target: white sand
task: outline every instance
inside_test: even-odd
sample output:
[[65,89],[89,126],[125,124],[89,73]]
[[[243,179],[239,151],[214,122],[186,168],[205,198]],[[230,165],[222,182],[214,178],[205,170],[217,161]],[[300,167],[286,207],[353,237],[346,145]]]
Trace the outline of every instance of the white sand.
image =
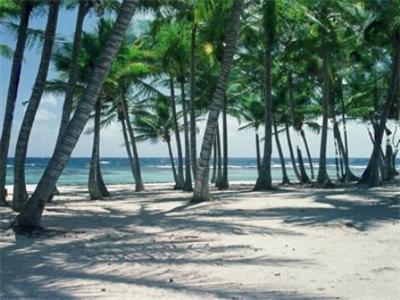
[[[251,186],[240,185],[226,192],[215,192],[214,201],[191,206],[186,206],[191,194],[171,191],[170,186],[152,186],[142,193],[132,193],[129,186],[114,186],[110,188],[113,198],[102,201],[89,201],[85,189],[76,187],[61,188],[62,194],[46,207],[42,225],[67,232],[50,237],[33,239],[14,236],[10,231],[2,232],[0,237],[1,263],[1,299],[259,299],[400,299],[400,244],[399,209],[400,195],[398,185],[365,190],[353,187],[346,192],[342,189],[322,190],[287,188],[268,193],[250,192]],[[0,209],[1,222],[4,227],[14,215],[7,209]]]

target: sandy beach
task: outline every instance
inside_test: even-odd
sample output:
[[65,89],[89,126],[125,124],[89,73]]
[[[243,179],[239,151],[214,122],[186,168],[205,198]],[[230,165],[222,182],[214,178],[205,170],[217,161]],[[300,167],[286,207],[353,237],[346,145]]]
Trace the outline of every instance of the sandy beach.
[[[213,201],[194,205],[188,205],[191,194],[173,191],[170,185],[149,185],[146,192],[132,193],[132,186],[111,185],[112,198],[99,201],[90,201],[85,187],[61,187],[61,193],[46,208],[43,218],[43,225],[54,230],[45,237],[33,238],[17,237],[10,231],[1,231],[1,299],[396,299],[400,299],[400,233],[399,214],[400,192],[397,184],[366,190],[357,186],[324,190],[299,187],[282,187],[272,192],[251,192],[252,185],[234,185],[228,191],[213,191]],[[1,227],[5,227],[15,214],[8,209],[1,208]]]

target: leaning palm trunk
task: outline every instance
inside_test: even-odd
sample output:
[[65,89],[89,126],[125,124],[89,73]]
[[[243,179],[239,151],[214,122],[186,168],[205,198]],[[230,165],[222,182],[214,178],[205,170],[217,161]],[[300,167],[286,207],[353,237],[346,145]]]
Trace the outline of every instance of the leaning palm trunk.
[[306,170],[304,166],[304,163],[301,151],[299,147],[297,147],[297,153],[299,165],[300,173],[301,178],[300,183],[306,184],[310,183],[310,180],[307,174]]
[[282,173],[282,183],[283,185],[290,184],[290,181],[288,176],[287,173],[284,156],[283,153],[279,138],[279,134],[277,126],[275,119],[273,119],[273,123],[274,129],[275,140],[277,147],[281,165]]
[[61,174],[70,157],[73,150],[90,116],[90,114],[99,95],[106,77],[110,70],[111,64],[119,49],[123,38],[135,10],[136,2],[129,0],[124,0],[121,6],[114,26],[104,46],[86,86],[82,100],[78,105],[73,116],[66,129],[63,137],[56,146],[53,155],[46,168],[43,175],[30,199],[26,202],[20,214],[14,220],[12,224],[13,230],[18,233],[25,234],[41,229],[40,222],[44,207],[49,196],[54,189],[56,181]]
[[144,191],[145,189],[141,174],[140,164],[137,147],[133,129],[130,120],[129,113],[126,100],[124,96],[122,102],[124,116],[125,122],[126,120],[127,129],[131,144],[134,166],[135,189],[136,192]]
[[221,70],[213,96],[202,145],[200,155],[198,162],[197,171],[195,181],[195,187],[193,201],[196,202],[206,201],[210,199],[209,190],[209,167],[213,141],[215,137],[219,114],[222,107],[226,91],[227,84],[231,66],[233,62],[233,58],[235,51],[240,22],[240,16],[243,9],[243,0],[234,0],[232,8],[230,18],[227,29],[226,36],[224,54],[221,67]]
[[321,133],[320,158],[319,156],[319,168],[317,178],[317,184],[322,187],[327,187],[332,185],[326,169],[326,161],[327,141],[328,125],[329,103],[330,92],[328,67],[328,63],[329,55],[327,46],[325,44],[325,48],[323,51],[323,64],[322,68],[323,90],[323,104],[322,102],[323,110],[323,121]]
[[303,128],[300,129],[300,134],[302,138],[306,151],[306,152],[308,159],[311,175],[311,179],[313,179],[315,178],[314,173],[314,169],[312,160],[310,152],[308,143],[306,138],[305,133]]
[[189,129],[190,131],[189,125],[187,107],[185,93],[185,87],[184,80],[181,80],[181,94],[182,110],[184,122],[184,131],[185,153],[185,179],[183,191],[192,191],[193,189],[192,185],[191,166],[190,140],[189,133]]
[[191,47],[190,70],[190,101],[189,105],[190,115],[190,144],[191,162],[192,166],[193,176],[195,176],[196,172],[197,158],[196,135],[196,123],[195,104],[195,100],[196,84],[195,80],[196,62],[196,57],[195,53],[196,47],[196,36],[197,28],[198,27],[194,26],[191,33]]
[[182,147],[179,128],[176,107],[175,92],[173,80],[174,79],[170,78],[170,82],[171,104],[173,120],[175,136],[177,148],[178,162],[177,175],[177,179],[175,187],[175,189],[183,189],[184,185],[183,164]]
[[171,145],[170,137],[168,133],[165,138],[165,142],[167,143],[169,156],[172,170],[174,181],[176,186],[177,182],[177,176],[175,164],[173,153]]
[[83,24],[86,14],[88,10],[88,2],[83,1],[79,3],[78,12],[75,28],[73,44],[70,63],[69,64],[68,76],[68,80],[66,92],[63,105],[60,127],[58,136],[57,140],[59,140],[63,135],[70,119],[72,111],[72,107],[76,84],[78,76],[78,64],[79,52],[81,45],[81,41],[83,28]]
[[390,108],[395,99],[400,79],[400,27],[395,29],[394,38],[394,50],[392,62],[392,68],[391,73],[390,82],[386,99],[381,113],[378,127],[375,136],[376,136],[373,149],[368,165],[361,178],[359,183],[366,183],[371,187],[381,185],[381,180],[379,172],[380,158],[381,146],[383,138],[384,131],[386,126],[386,122],[389,114]]
[[20,211],[23,205],[28,198],[25,180],[25,164],[29,140],[36,114],[42,97],[46,82],[56,31],[59,7],[60,1],[49,1],[49,11],[41,59],[37,75],[23,120],[17,141],[14,162],[14,183],[13,206],[16,211]]
[[342,154],[343,161],[344,167],[344,172],[343,181],[348,182],[353,182],[358,180],[358,177],[354,175],[350,168],[350,165],[348,153],[346,151],[345,146],[343,143],[340,132],[339,127],[336,121],[334,121],[333,126],[334,133],[337,144],[339,148],[339,150]]
[[134,162],[131,149],[129,138],[128,136],[126,123],[122,112],[120,112],[119,115],[119,120],[121,124],[124,141],[125,146],[129,162],[129,164],[131,171],[133,177],[135,177],[135,169]]
[[227,189],[229,188],[228,175],[228,140],[227,119],[227,103],[226,98],[225,96],[224,106],[222,116],[222,133],[223,155],[223,161],[222,176],[220,181],[218,185],[218,189],[223,190],[223,189]]
[[[69,122],[72,111],[73,99],[75,91],[76,84],[78,76],[78,65],[79,51],[81,46],[81,42],[83,27],[84,20],[89,8],[89,2],[85,1],[79,2],[77,18],[75,27],[73,44],[70,63],[69,62],[68,77],[68,81],[63,106],[61,118],[59,131],[58,133],[57,142],[61,139]],[[58,194],[57,186],[52,194],[57,194]],[[48,201],[51,201],[53,195],[51,195]]]
[[10,79],[7,97],[2,133],[0,141],[0,206],[7,206],[6,197],[7,193],[5,189],[7,166],[7,159],[9,147],[12,125],[20,78],[21,69],[26,42],[29,18],[32,10],[32,6],[29,0],[22,3],[20,22],[18,29],[18,36],[13,59]]
[[99,99],[96,103],[95,108],[94,129],[92,154],[90,166],[88,186],[89,193],[90,199],[94,200],[101,199],[109,196],[109,194],[103,180],[100,168],[100,132],[101,110],[101,102]]
[[291,161],[294,173],[296,177],[299,182],[301,181],[301,177],[297,167],[293,149],[291,139],[289,128],[289,126],[286,122],[285,124],[285,132],[286,134],[289,151]]

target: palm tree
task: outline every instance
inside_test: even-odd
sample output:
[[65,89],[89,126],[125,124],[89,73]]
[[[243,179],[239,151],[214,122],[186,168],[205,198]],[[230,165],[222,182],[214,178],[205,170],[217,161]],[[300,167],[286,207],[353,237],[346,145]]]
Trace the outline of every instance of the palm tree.
[[4,119],[2,133],[0,141],[0,206],[4,206],[7,205],[6,198],[7,193],[5,189],[7,165],[7,161],[12,125],[20,78],[21,70],[26,43],[29,18],[33,7],[31,1],[23,1],[20,15],[20,23],[18,29],[18,34],[16,46],[13,59],[9,85]]
[[202,144],[195,182],[194,195],[192,201],[197,202],[205,201],[209,200],[209,167],[213,142],[215,137],[219,114],[224,101],[228,79],[236,47],[236,42],[238,34],[240,22],[240,16],[243,9],[243,0],[234,0],[228,25],[225,40],[225,48],[219,77],[217,81],[217,86],[213,95],[212,101]]
[[102,104],[101,99],[98,99],[95,105],[94,125],[93,134],[93,144],[89,175],[88,187],[90,199],[95,200],[102,199],[105,197],[109,197],[110,195],[104,183],[100,167],[100,136],[101,114],[101,109]]
[[[185,90],[186,78],[186,71],[189,64],[189,49],[190,47],[188,38],[189,28],[187,21],[182,23],[170,23],[159,26],[157,34],[155,36],[156,43],[153,49],[160,56],[160,69],[167,74],[169,81],[169,86],[171,99],[171,103],[174,120],[174,126],[178,158],[178,169],[177,176],[178,180],[176,188],[189,191],[192,190],[191,167],[191,155],[189,126],[187,102]],[[181,93],[180,97],[184,124],[183,128],[184,134],[184,148],[182,151],[182,145],[177,118],[175,81],[177,81]],[[183,164],[185,164],[185,176],[183,176]],[[183,151],[185,152],[185,157],[183,163]]]
[[392,66],[390,81],[386,98],[382,111],[379,118],[379,123],[375,134],[375,138],[373,150],[367,167],[360,180],[361,183],[367,183],[370,187],[377,186],[381,184],[380,171],[379,173],[380,158],[381,146],[385,129],[386,127],[386,123],[392,103],[394,103],[400,80],[400,26],[397,25],[393,31],[393,43]]
[[32,196],[26,203],[20,213],[12,223],[12,227],[15,232],[23,234],[42,229],[40,223],[43,210],[46,204],[47,199],[54,189],[56,181],[61,174],[88,120],[102,88],[104,82],[111,67],[111,64],[118,51],[135,10],[136,1],[124,0],[119,10],[115,25],[103,48],[100,56],[94,68],[85,90],[82,101],[78,104],[73,117],[69,123],[64,135],[57,145],[47,167]]
[[25,164],[28,146],[30,135],[38,108],[43,94],[50,63],[57,25],[58,14],[60,2],[58,1],[49,1],[49,8],[48,19],[45,32],[45,38],[43,46],[42,54],[38,72],[36,78],[24,117],[18,137],[14,159],[14,183],[13,206],[16,211],[20,211],[24,203],[28,199],[25,180]]
[[76,86],[78,78],[78,67],[79,51],[81,47],[82,34],[83,28],[84,19],[88,12],[90,7],[95,5],[96,0],[90,1],[83,1],[79,2],[78,8],[78,12],[76,22],[72,49],[70,59],[68,70],[68,81],[63,106],[61,119],[59,132],[58,136],[58,140],[62,137],[66,127],[68,124],[72,111],[73,100]]
[[164,96],[158,96],[160,97],[150,99],[134,111],[134,120],[135,130],[138,134],[136,138],[138,141],[147,140],[154,142],[161,140],[167,144],[168,152],[171,164],[171,167],[175,183],[177,185],[177,176],[174,157],[171,144],[171,137],[174,126],[173,118],[171,112],[171,108],[168,97]]
[[333,185],[328,175],[326,167],[327,136],[328,126],[329,102],[330,93],[330,89],[329,70],[328,72],[329,64],[329,52],[328,45],[324,44],[322,50],[323,64],[322,68],[323,94],[322,104],[323,110],[323,116],[321,134],[320,156],[319,159],[319,166],[317,178],[317,184],[323,187],[328,187]]
[[272,143],[272,82],[271,78],[272,58],[271,53],[274,45],[276,25],[276,5],[275,0],[264,0],[263,7],[264,14],[263,17],[264,43],[264,86],[263,90],[264,94],[265,112],[265,124],[264,147],[264,153],[259,175],[254,188],[256,190],[272,189],[271,165]]
[[260,101],[260,97],[257,97],[257,95],[249,95],[241,98],[240,106],[240,110],[239,121],[245,120],[248,123],[244,125],[239,128],[239,130],[248,129],[246,128],[253,127],[255,131],[255,143],[256,155],[257,169],[259,173],[260,171],[261,165],[260,146],[259,127],[264,120],[265,115],[262,102]]

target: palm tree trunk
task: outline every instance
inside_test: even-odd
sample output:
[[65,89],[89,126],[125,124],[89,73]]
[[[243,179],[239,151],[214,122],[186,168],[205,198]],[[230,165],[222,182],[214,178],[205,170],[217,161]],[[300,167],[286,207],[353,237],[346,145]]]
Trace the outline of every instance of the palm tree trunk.
[[224,189],[228,189],[229,187],[228,174],[228,140],[227,119],[227,100],[225,96],[223,111],[222,116],[222,133],[223,155],[223,164],[221,181],[219,182],[218,189],[222,190]]
[[336,175],[337,179],[341,180],[340,179],[340,175],[339,158],[339,151],[337,143],[336,135],[334,132],[334,141],[335,157],[335,161]]
[[189,105],[190,115],[190,137],[191,161],[192,167],[193,175],[194,177],[196,173],[197,159],[196,135],[196,121],[195,104],[195,100],[196,84],[195,80],[196,62],[196,52],[195,54],[196,46],[196,35],[197,29],[196,25],[192,28],[191,37],[191,47],[190,70],[190,101]]
[[227,84],[231,66],[233,62],[233,57],[236,50],[236,44],[240,22],[240,16],[243,9],[243,0],[234,0],[232,8],[230,18],[227,28],[225,44],[224,54],[221,66],[221,70],[213,96],[204,136],[202,144],[195,182],[195,187],[193,199],[194,202],[205,201],[209,200],[209,166],[213,141],[215,137],[219,114],[225,97]]
[[380,185],[381,181],[379,169],[379,165],[381,146],[384,132],[391,105],[395,99],[398,88],[399,83],[400,71],[400,29],[397,28],[394,35],[394,39],[395,43],[392,62],[392,68],[390,82],[386,99],[383,109],[380,115],[380,121],[377,129],[375,141],[373,149],[368,165],[361,178],[359,183],[366,183],[371,187]]
[[5,187],[6,182],[7,162],[11,132],[13,119],[19,84],[25,46],[26,46],[27,34],[29,20],[32,9],[32,4],[28,1],[23,1],[22,6],[16,46],[13,59],[6,104],[2,133],[0,141],[0,206],[6,206],[8,205],[6,200],[7,194]]
[[166,138],[166,141],[168,148],[169,155],[172,169],[174,179],[175,183],[176,186],[177,182],[177,175],[175,165],[173,153],[170,140],[170,138],[169,136],[167,140]]
[[393,167],[393,163],[392,165],[393,159],[393,150],[392,146],[388,143],[387,142],[386,149],[385,160],[385,164],[387,171],[387,180],[391,180],[395,177],[396,173]]
[[92,154],[90,166],[88,186],[89,194],[91,200],[97,200],[109,196],[109,194],[104,184],[101,173],[100,166],[100,132],[101,110],[101,101],[97,100],[95,107],[94,127],[93,142]]
[[23,120],[17,141],[14,162],[14,183],[13,206],[16,211],[20,211],[22,207],[28,198],[25,180],[25,164],[28,146],[30,135],[38,108],[42,97],[46,82],[55,36],[57,24],[59,7],[60,1],[49,1],[49,11],[41,59],[37,75]]
[[285,131],[287,139],[288,146],[293,170],[298,181],[301,182],[301,177],[299,172],[297,168],[296,161],[294,155],[291,139],[288,123],[285,123]]
[[137,192],[144,191],[145,189],[144,184],[142,178],[139,159],[137,147],[133,129],[130,120],[130,118],[128,109],[126,99],[125,97],[122,97],[122,102],[124,117],[127,127],[127,131],[130,139],[132,150],[133,159],[134,165],[135,190]]
[[258,131],[258,129],[256,129],[255,136],[256,155],[257,169],[258,176],[260,175],[261,165],[260,145],[260,141]]
[[[272,188],[271,164],[272,146],[272,81],[271,77],[272,59],[272,42],[271,37],[269,31],[273,29],[270,28],[264,28],[264,45],[265,49],[264,54],[264,88],[263,86],[265,109],[265,123],[264,146],[264,153],[260,171],[255,185],[254,190],[267,190]],[[276,14],[273,10],[272,14]],[[266,18],[265,14],[263,18]],[[264,24],[266,21],[264,19]]]
[[310,180],[307,174],[306,170],[304,166],[304,163],[301,151],[299,147],[297,147],[297,153],[299,165],[300,173],[301,178],[300,183],[306,184],[310,183]]
[[27,201],[19,215],[15,218],[12,224],[12,228],[16,233],[27,234],[36,230],[41,230],[40,221],[47,199],[54,189],[56,181],[61,174],[70,157],[73,150],[88,120],[102,88],[104,82],[109,72],[113,60],[117,53],[135,10],[136,1],[124,0],[121,6],[114,26],[104,46],[86,86],[82,100],[78,105],[76,109],[73,117],[66,128],[64,136],[56,146],[53,155],[48,164],[31,198]]
[[177,180],[176,184],[175,189],[183,189],[184,185],[183,164],[182,146],[181,142],[180,133],[178,122],[176,107],[175,92],[174,85],[172,77],[170,79],[170,83],[171,103],[172,111],[174,127],[175,136],[177,148],[178,161]]
[[128,135],[125,121],[124,117],[121,112],[121,116],[119,118],[120,121],[122,126],[122,130],[124,141],[125,146],[128,157],[130,167],[132,174],[132,175],[135,179],[135,169],[134,162],[133,158],[129,139]]
[[211,179],[211,183],[215,183],[216,182],[216,178],[217,162],[217,141],[215,138],[213,146],[213,166]]
[[[59,131],[57,139],[57,143],[62,137],[70,119],[72,111],[73,97],[75,92],[75,88],[78,76],[78,65],[79,51],[81,46],[81,42],[83,27],[84,20],[89,8],[89,2],[82,1],[79,2],[78,11],[74,34],[73,46],[71,56],[71,60],[69,64],[67,88],[63,105]],[[59,194],[57,187],[56,186],[53,194]],[[49,199],[49,203],[52,198],[52,194]]]
[[334,138],[336,139],[338,147],[340,152],[343,153],[342,158],[343,156],[344,170],[344,174],[343,181],[348,182],[353,182],[358,180],[358,177],[354,175],[350,168],[349,155],[346,153],[345,146],[343,143],[340,133],[339,127],[335,119],[334,120],[333,124]]
[[78,12],[75,28],[74,36],[73,45],[69,67],[68,75],[69,75],[65,97],[63,105],[60,127],[58,136],[57,141],[61,138],[69,122],[72,111],[73,98],[75,91],[76,84],[78,76],[78,64],[79,52],[81,44],[81,40],[83,28],[83,24],[86,14],[88,10],[88,3],[84,1],[79,3]]
[[325,46],[323,53],[323,65],[322,69],[323,87],[323,104],[322,102],[323,110],[323,121],[321,133],[320,157],[319,160],[319,168],[317,178],[317,184],[322,187],[333,186],[327,173],[326,164],[327,139],[329,106],[330,88],[329,84],[328,63],[329,56],[327,47]]
[[188,115],[186,103],[185,91],[185,87],[184,85],[185,81],[184,79],[180,81],[181,87],[181,94],[182,110],[184,122],[184,131],[185,153],[185,179],[183,191],[192,191],[193,189],[192,185],[191,166],[191,154],[190,150],[189,127]]
[[217,126],[216,142],[217,150],[217,174],[215,182],[215,186],[217,187],[219,186],[222,179],[222,159],[221,142],[219,126]]
[[306,153],[308,158],[311,174],[311,178],[313,179],[315,178],[314,173],[314,169],[312,160],[310,152],[308,143],[306,138],[305,133],[303,128],[300,129],[300,134],[302,138],[306,151]]
[[281,165],[282,173],[282,183],[283,185],[290,184],[290,181],[288,176],[287,173],[284,156],[283,153],[279,138],[279,134],[277,126],[276,121],[277,120],[273,119],[273,123],[274,129],[275,140],[277,147]]

